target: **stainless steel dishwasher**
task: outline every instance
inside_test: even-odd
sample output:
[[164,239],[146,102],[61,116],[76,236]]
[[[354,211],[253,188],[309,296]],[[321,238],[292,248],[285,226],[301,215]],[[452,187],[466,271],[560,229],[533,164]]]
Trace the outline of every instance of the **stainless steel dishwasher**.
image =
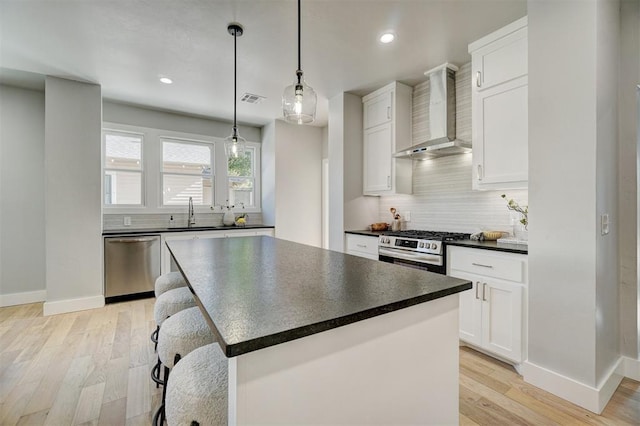
[[136,236],[117,236],[104,238],[104,267],[105,299],[107,303],[152,295],[156,279],[160,274],[160,264],[161,248],[159,235],[140,235]]

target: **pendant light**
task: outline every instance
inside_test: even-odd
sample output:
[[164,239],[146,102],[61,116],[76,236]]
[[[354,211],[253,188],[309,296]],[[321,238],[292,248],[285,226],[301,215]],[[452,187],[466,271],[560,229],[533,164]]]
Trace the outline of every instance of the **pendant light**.
[[317,97],[314,89],[307,85],[303,78],[303,72],[301,68],[301,10],[301,0],[298,0],[298,68],[296,72],[296,79],[293,85],[286,87],[284,91],[282,100],[283,112],[285,121],[300,124],[309,124],[315,120]]
[[237,38],[243,35],[243,29],[238,23],[233,23],[228,25],[228,31],[234,38],[234,107],[233,126],[231,135],[225,138],[225,149],[227,158],[236,158],[244,156],[246,140],[239,135],[236,120],[237,88],[237,55],[236,42]]

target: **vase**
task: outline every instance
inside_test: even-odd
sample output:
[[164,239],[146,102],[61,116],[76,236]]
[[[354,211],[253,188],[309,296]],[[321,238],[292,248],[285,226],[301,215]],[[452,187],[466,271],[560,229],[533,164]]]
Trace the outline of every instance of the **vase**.
[[231,226],[235,224],[235,216],[233,212],[229,210],[224,213],[224,215],[222,221],[224,226]]

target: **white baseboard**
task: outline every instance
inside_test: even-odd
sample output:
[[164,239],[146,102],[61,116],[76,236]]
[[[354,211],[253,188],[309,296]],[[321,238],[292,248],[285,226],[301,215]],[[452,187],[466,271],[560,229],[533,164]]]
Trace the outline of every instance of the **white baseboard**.
[[99,296],[95,296],[73,299],[45,302],[43,308],[43,312],[44,316],[59,314],[104,307],[105,303],[105,298],[101,295]]
[[633,380],[640,381],[640,359],[634,359],[627,357],[623,357],[623,360],[619,369],[619,373]]
[[623,358],[621,356],[597,388],[582,383],[527,361],[524,364],[523,372],[525,381],[595,413],[600,414],[617,388],[623,377],[620,371],[622,367]]
[[42,302],[46,300],[46,290],[40,290],[34,291],[8,294],[0,294],[0,307],[19,305],[25,304],[32,303]]

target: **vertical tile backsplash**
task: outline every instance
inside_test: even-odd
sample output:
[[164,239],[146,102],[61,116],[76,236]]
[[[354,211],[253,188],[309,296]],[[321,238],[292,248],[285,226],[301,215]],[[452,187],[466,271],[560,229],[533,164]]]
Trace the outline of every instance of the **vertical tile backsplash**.
[[[483,230],[511,230],[512,221],[519,219],[519,215],[508,210],[501,194],[505,194],[522,205],[528,205],[528,190],[476,191],[471,190],[472,174],[472,154],[463,154],[413,162],[413,195],[401,195],[380,197],[379,206],[380,221],[388,222],[391,220],[390,207],[395,207],[404,218],[407,211],[411,211],[411,221],[406,223],[407,229],[416,229],[474,233]],[[467,63],[460,67],[456,75],[456,131],[458,139],[471,141],[471,64]],[[430,87],[428,80],[415,86],[413,94],[413,143],[425,142],[429,138],[427,101]]]

